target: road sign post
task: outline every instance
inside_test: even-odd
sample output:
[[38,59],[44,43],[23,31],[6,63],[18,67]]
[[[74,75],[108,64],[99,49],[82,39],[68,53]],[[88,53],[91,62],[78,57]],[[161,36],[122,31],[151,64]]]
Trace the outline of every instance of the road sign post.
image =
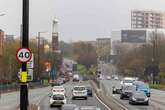
[[[29,44],[29,0],[23,0],[23,8],[22,23],[22,48],[28,48]],[[28,108],[28,90],[27,83],[21,83],[20,88],[20,110],[27,110]],[[22,72],[26,72],[22,74],[26,75],[23,77],[26,77],[27,71],[27,63],[25,62],[26,63],[22,63]]]

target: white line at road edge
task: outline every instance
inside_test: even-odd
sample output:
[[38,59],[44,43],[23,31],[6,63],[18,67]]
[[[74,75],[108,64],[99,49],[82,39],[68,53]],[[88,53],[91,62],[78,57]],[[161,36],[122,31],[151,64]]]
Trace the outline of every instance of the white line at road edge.
[[127,108],[120,103],[114,98],[116,97],[113,97],[114,100],[116,104],[117,104],[123,108],[125,109],[123,110],[128,110],[128,108]]
[[111,108],[110,108],[102,101],[98,98],[96,94],[94,94],[98,101],[103,105],[109,110],[111,110]]

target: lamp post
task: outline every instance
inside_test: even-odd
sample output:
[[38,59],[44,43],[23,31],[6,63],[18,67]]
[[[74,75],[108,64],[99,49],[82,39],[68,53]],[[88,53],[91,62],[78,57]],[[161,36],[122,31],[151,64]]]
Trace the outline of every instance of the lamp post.
[[[4,16],[6,14],[3,13],[1,14],[0,15],[0,16]],[[0,62],[3,62],[1,60],[2,56],[0,54]],[[1,89],[0,91],[0,96],[1,94]],[[0,83],[1,85],[1,80]]]

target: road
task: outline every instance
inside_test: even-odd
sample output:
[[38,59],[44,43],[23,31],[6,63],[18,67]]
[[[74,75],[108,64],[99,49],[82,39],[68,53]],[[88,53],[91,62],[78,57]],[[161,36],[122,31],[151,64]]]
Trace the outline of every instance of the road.
[[[51,89],[51,87],[47,87],[43,88],[40,88],[32,90],[29,90],[29,103],[31,104],[35,104],[40,105],[40,110],[56,110],[56,109],[58,110],[58,108],[50,108],[49,105],[49,98],[48,94],[50,93]],[[88,83],[90,82],[83,82],[78,84],[77,82],[69,82],[64,85],[64,86],[66,89],[68,98],[66,99],[68,100],[67,103],[70,103],[75,104],[79,106],[97,106],[101,108],[101,110],[107,110],[107,108],[102,104],[100,102],[96,96],[94,94],[94,97],[89,97],[88,100],[71,100],[71,90],[74,85],[79,85],[92,86]],[[0,104],[0,110],[15,110],[16,108],[19,104],[20,97],[19,96],[19,91],[15,92],[7,93],[1,95]]]
[[[0,110],[12,110],[16,109],[16,108],[19,104],[20,97],[19,97],[20,95],[18,90],[17,92],[13,92],[9,93],[1,94],[0,103]],[[43,97],[50,91],[50,88],[48,87],[44,88],[40,88],[31,90],[29,90],[29,103],[32,104],[38,104]]]
[[[76,81],[76,83],[74,82],[70,82],[64,85],[65,89],[66,87],[67,97],[68,97],[67,100],[68,100],[67,103],[71,104],[75,104],[79,106],[98,106],[98,107],[102,109],[100,110],[108,110],[104,105],[100,103],[96,97],[97,96],[91,97],[89,97],[88,100],[72,100],[71,97],[71,89],[72,89],[74,85],[79,85],[92,86],[88,83],[90,82],[83,82],[78,84]],[[41,102],[39,105],[40,105],[40,110],[59,110],[59,108],[50,108],[49,103],[49,99],[48,94]]]
[[[121,100],[119,96],[120,95],[113,95],[112,92],[112,86],[115,85],[120,85],[120,81],[118,80],[119,81],[113,80],[102,80],[101,83],[105,86],[106,94],[107,92],[106,96],[107,95],[114,98],[116,102],[127,108],[129,110],[165,110],[165,91],[155,90],[156,89],[151,89],[151,93],[150,102],[149,106],[132,105],[129,104],[127,100]],[[115,73],[112,70],[113,70],[116,68],[112,65],[108,64],[101,64],[100,66],[101,70],[105,70],[101,72],[103,73],[101,74],[111,75]],[[111,69],[110,71],[110,69],[109,70],[110,67]],[[106,72],[106,73],[103,72],[107,71]],[[108,65],[109,67],[109,68],[108,68]]]

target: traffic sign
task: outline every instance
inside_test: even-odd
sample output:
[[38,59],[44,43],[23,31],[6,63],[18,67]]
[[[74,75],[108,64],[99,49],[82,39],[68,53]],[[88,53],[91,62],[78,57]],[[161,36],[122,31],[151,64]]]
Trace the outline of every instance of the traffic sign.
[[26,73],[25,71],[21,73],[21,82],[26,83],[27,81],[27,71]]
[[27,80],[28,82],[33,81],[33,69],[28,69],[28,73]]
[[26,63],[31,60],[32,56],[32,53],[29,48],[22,48],[18,49],[18,50],[16,54],[16,57],[18,61],[22,63]]
[[27,69],[31,69],[34,68],[34,56],[32,52],[32,56],[30,60],[30,61],[27,62]]

